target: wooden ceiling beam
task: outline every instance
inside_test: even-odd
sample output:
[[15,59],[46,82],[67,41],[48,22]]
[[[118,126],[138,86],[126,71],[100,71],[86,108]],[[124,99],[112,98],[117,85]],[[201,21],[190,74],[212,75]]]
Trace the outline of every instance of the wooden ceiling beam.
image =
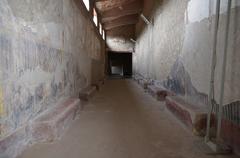
[[94,1],[96,2],[95,4],[97,8],[98,8],[100,12],[103,12],[117,7],[121,7],[122,5],[126,5],[130,3],[136,1],[134,2],[139,2],[139,0],[101,0],[101,1],[99,0],[98,1]]
[[104,23],[104,25],[103,25],[105,29],[106,30],[110,30],[117,27],[128,25],[136,24],[138,22],[139,16],[138,14],[134,14],[134,15],[125,16],[117,19],[110,22]]
[[132,2],[134,3],[130,3],[126,5],[123,5],[120,9],[119,7],[106,11],[102,13],[101,12],[102,22],[104,23],[120,18],[124,16],[135,14],[140,14],[142,11],[142,4],[138,2]]

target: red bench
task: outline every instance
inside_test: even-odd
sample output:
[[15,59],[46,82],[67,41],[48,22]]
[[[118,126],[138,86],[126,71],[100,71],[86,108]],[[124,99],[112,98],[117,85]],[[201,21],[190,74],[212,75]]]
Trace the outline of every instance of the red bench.
[[9,135],[5,137],[0,139],[0,157],[8,158],[9,157],[13,158],[16,157],[21,154],[21,153],[27,146],[29,142],[31,137],[29,135],[28,129],[26,125],[23,126],[15,131]]
[[189,103],[188,103],[181,98],[177,96],[167,96],[166,99],[166,105],[169,110],[179,119],[188,127],[192,130],[195,135],[201,135],[201,136],[205,135],[206,129],[207,113],[207,109],[202,107],[193,105]]
[[46,142],[52,141],[56,139],[61,136],[66,128],[70,125],[74,118],[80,107],[80,100],[78,99],[71,98],[59,104],[50,110],[42,114],[36,118],[36,119],[29,123],[29,122],[24,125],[22,125],[22,127],[17,129],[17,130],[5,137],[0,139],[0,157],[16,157],[21,154],[22,151],[27,147],[29,143]]
[[76,114],[80,108],[80,99],[71,98],[61,103],[55,107],[41,115],[31,123],[30,128],[31,128],[32,140],[34,142],[50,142],[55,140],[61,136],[66,128],[69,127],[75,118]]

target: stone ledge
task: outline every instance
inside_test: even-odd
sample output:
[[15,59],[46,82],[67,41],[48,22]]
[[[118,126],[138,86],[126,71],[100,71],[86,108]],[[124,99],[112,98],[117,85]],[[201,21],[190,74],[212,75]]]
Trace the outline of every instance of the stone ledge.
[[47,112],[48,113],[43,114],[36,119],[31,123],[31,134],[32,139],[30,140],[34,143],[39,142],[51,142],[62,136],[62,135],[66,128],[70,126],[72,122],[75,118],[76,114],[80,108],[80,99],[70,98],[64,102]]
[[189,128],[190,128],[195,135],[197,135],[201,136],[205,135],[206,126],[207,116],[207,110],[203,109],[204,108],[197,107],[184,101],[184,100],[176,96],[167,96],[166,99],[166,105],[169,110],[182,122]]
[[80,100],[87,101],[92,97],[97,90],[97,87],[95,86],[89,86],[91,87],[84,88],[84,89],[80,91],[79,96]]

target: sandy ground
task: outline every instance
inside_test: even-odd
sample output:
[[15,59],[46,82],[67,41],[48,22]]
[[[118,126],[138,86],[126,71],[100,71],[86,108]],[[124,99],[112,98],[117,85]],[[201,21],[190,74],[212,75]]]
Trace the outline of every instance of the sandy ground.
[[33,146],[24,152],[19,158],[213,158],[211,157],[218,158],[231,157],[229,156],[221,156],[211,155],[211,152],[201,138],[194,136],[177,121],[166,109],[163,102],[158,102],[144,92],[144,90],[131,80],[108,80],[104,86],[84,108],[79,117],[73,124],[60,141],[57,141],[51,144],[38,144]]

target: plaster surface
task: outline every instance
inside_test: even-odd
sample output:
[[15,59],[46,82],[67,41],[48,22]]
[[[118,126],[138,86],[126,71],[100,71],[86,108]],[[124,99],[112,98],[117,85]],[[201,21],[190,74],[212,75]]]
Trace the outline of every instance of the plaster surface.
[[[58,100],[72,96],[77,96],[80,89],[92,83],[92,75],[97,79],[103,77],[104,67],[103,61],[104,57],[103,51],[104,51],[102,40],[97,35],[90,20],[82,14],[79,8],[73,0],[43,0],[39,1],[31,0],[16,1],[12,0],[0,0],[0,93],[0,136],[3,138],[29,122],[41,113],[55,105]],[[93,66],[99,67],[97,71],[92,71]],[[93,63],[93,60],[100,61]]]
[[[156,11],[153,15],[154,25],[146,26],[143,32],[139,36],[135,47],[136,51],[134,54],[134,71],[143,75],[148,78],[159,80],[168,88],[173,90],[177,94],[190,102],[192,102],[198,106],[206,106],[209,91],[211,59],[212,53],[212,41],[214,29],[214,21],[215,3],[209,0],[200,1],[196,0],[177,0],[171,1],[163,1],[162,3],[155,7]],[[233,1],[231,14],[230,32],[227,65],[227,70],[225,86],[224,104],[228,104],[240,99],[240,84],[236,82],[240,79],[239,71],[237,70],[237,66],[240,62],[239,54],[239,17],[239,1]],[[219,102],[220,81],[222,70],[224,37],[226,21],[226,2],[221,0],[221,10],[220,23],[218,35],[217,56],[217,65],[215,75],[215,94],[216,102]]]

